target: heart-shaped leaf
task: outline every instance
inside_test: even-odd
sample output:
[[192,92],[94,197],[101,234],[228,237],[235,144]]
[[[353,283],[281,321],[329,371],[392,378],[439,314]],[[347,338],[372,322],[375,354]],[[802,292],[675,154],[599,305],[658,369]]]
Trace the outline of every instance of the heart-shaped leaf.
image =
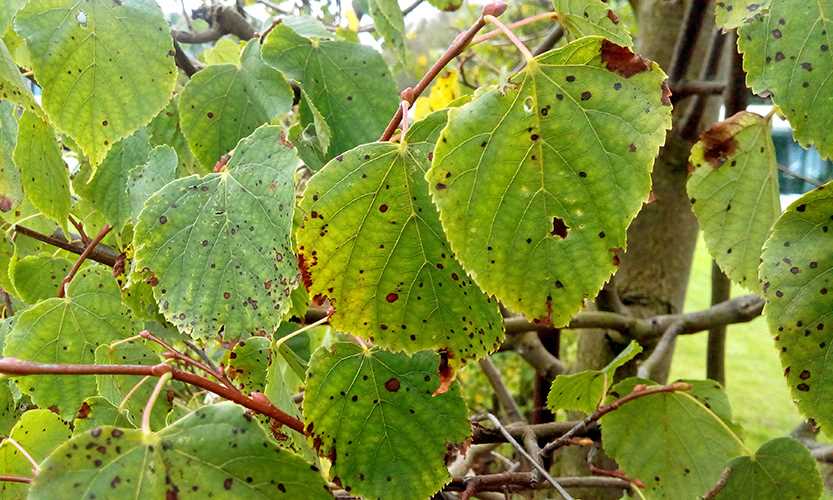
[[291,235],[294,194],[293,174],[297,165],[297,156],[281,143],[280,127],[263,126],[241,141],[225,170],[202,177],[190,176],[170,183],[147,200],[135,229],[136,269],[154,274],[154,293],[163,315],[182,332],[198,338],[214,337],[223,327],[223,335],[230,339],[259,332],[272,332],[288,309],[290,293],[297,283],[297,269],[291,243]]
[[726,275],[737,283],[753,291],[760,291],[757,275],[761,250],[771,228],[781,211],[777,161],[771,136],[769,120],[753,113],[741,112],[722,122],[717,123],[704,133],[691,150],[690,163],[694,168],[687,185],[688,192],[710,253]]
[[462,264],[484,291],[497,296],[506,306],[534,318],[550,319],[555,326],[565,325],[586,299],[593,298],[612,273],[626,242],[626,229],[650,194],[652,165],[671,119],[665,76],[657,65],[631,53],[629,49],[597,37],[586,37],[539,56],[503,86],[484,91],[466,105],[449,110],[449,121],[438,142],[427,179],[450,245]]
[[96,427],[65,442],[46,459],[32,484],[29,498],[33,500],[71,497],[122,498],[129,496],[137,498],[249,498],[258,499],[281,498],[302,500],[332,498],[316,469],[291,453],[275,448],[260,428],[242,408],[230,402],[201,408],[156,433],[106,426]]
[[[35,461],[39,462],[43,460],[56,448],[70,438],[71,433],[67,424],[57,415],[47,409],[35,409],[24,412],[9,434]],[[7,474],[31,478],[33,466],[18,448],[8,441],[3,441],[0,445],[0,474]],[[6,500],[27,498],[28,485],[2,481],[0,485],[0,497]]]
[[466,408],[456,384],[447,392],[437,396],[432,395],[439,383],[437,372],[439,358],[436,354],[425,352],[410,356],[363,348],[353,343],[336,343],[332,347],[317,350],[310,361],[303,409],[308,432],[319,452],[334,462],[332,474],[354,493],[368,497],[380,497],[395,491],[400,499],[425,499],[438,491],[449,479],[444,459],[448,444],[463,442],[472,431],[466,416]]
[[775,337],[787,382],[800,410],[817,421],[823,431],[830,433],[833,428],[833,366],[829,361],[829,354],[833,346],[833,255],[833,183],[829,183],[806,194],[790,205],[774,226],[771,235],[764,246],[760,271],[761,284],[767,302],[765,311],[770,330]]
[[619,45],[629,47],[634,44],[629,32],[619,19],[606,0],[553,0],[554,8],[558,15],[558,20],[565,29],[568,40],[574,40],[586,36],[602,36]]

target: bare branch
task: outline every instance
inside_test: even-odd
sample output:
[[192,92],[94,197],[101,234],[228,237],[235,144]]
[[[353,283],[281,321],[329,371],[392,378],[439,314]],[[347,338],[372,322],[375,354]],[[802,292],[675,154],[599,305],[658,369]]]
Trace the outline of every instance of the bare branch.
[[[80,242],[71,241],[67,240],[62,231],[58,230],[51,236],[46,235],[20,225],[13,225],[13,232],[24,235],[37,240],[79,255],[83,253],[86,249],[86,245]],[[105,245],[97,245],[88,256],[89,259],[111,267],[115,266],[118,255],[116,251]]]
[[[507,491],[512,492],[551,488],[549,482],[537,480],[532,473],[524,472],[504,472],[503,473],[475,476],[464,478],[455,478],[445,487],[445,491],[464,491],[470,483],[476,483],[476,490],[480,492],[494,491],[499,492]],[[628,489],[631,485],[626,481],[616,478],[598,477],[591,477],[562,477],[554,478],[560,485],[566,488],[603,488]]]
[[532,465],[556,490],[565,500],[574,500],[572,496],[560,485],[558,481],[551,476],[546,469],[538,462],[538,457],[531,457],[522,446],[518,443],[493,414],[490,413],[486,415],[492,423],[497,427],[507,440],[525,459],[529,461]]
[[499,371],[489,357],[480,360],[479,365],[486,376],[507,416],[511,422],[521,422],[526,421],[521,414],[520,409],[504,382]]
[[675,342],[676,338],[684,327],[683,321],[678,321],[670,326],[661,337],[648,358],[644,360],[638,369],[638,377],[649,379],[653,377],[654,371],[669,354]]
[[677,40],[668,73],[669,81],[673,83],[681,81],[685,75],[695,49],[697,40],[707,11],[708,4],[708,0],[691,0],[683,20],[682,30]]

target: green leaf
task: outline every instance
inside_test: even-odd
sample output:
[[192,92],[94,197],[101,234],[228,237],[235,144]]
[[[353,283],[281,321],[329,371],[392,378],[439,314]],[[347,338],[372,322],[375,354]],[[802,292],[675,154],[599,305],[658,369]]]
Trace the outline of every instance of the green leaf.
[[553,0],[554,9],[558,14],[558,20],[565,30],[569,41],[575,40],[585,36],[601,36],[621,46],[629,47],[633,46],[633,40],[625,25],[621,23],[618,17],[605,0]]
[[[81,3],[70,0],[31,0],[16,14],[15,29],[24,38],[31,53],[34,74],[43,90],[43,107],[55,127],[72,138],[95,167],[103,160],[111,146],[148,123],[167,104],[173,91],[177,76],[170,30],[158,5],[153,0],[91,0]],[[124,64],[132,60],[136,64]]]
[[554,411],[560,409],[580,411],[586,413],[591,413],[600,405],[612,382],[616,370],[642,352],[642,348],[636,341],[632,341],[627,347],[618,354],[616,358],[601,370],[589,370],[567,375],[558,375],[551,386],[547,401],[548,407]]
[[462,5],[463,1],[461,0],[427,0],[430,4],[439,9],[448,12],[455,11],[459,9]]
[[766,12],[770,5],[771,0],[720,0],[715,3],[715,8],[716,23],[725,30],[734,29],[751,20],[756,16]]
[[367,338],[384,348],[414,352],[426,349],[448,351],[450,363],[457,364],[471,358],[480,358],[497,349],[503,338],[502,321],[496,304],[482,293],[456,261],[445,238],[426,186],[425,175],[433,146],[429,143],[407,144],[407,137],[402,144],[376,143],[361,146],[335,158],[310,180],[300,206],[304,213],[304,221],[296,234],[300,259],[305,263],[311,281],[307,283],[310,295],[328,298],[335,310],[330,323],[337,329]]
[[[70,438],[71,433],[66,423],[60,419],[57,415],[46,409],[34,409],[23,413],[19,421],[15,424],[10,433],[10,437],[29,453],[35,461],[40,462],[57,447]],[[4,440],[0,446],[0,474],[9,474],[18,476],[29,477],[33,476],[32,465],[12,443]],[[5,482],[0,482],[0,497],[7,500],[18,499],[23,499],[27,497],[28,485]]]
[[20,105],[26,110],[35,113],[41,114],[40,108],[35,101],[29,86],[24,79],[21,73],[4,41],[0,41],[0,97]]
[[[288,345],[291,341],[302,337],[296,337],[278,346],[273,342],[270,346],[270,363],[267,369],[263,391],[268,400],[280,409],[298,419],[303,419],[301,411],[293,399],[296,394],[302,389],[305,375],[304,370],[299,370],[290,363],[296,362],[300,359]],[[288,433],[288,439],[277,442],[283,447],[295,451],[307,459],[313,459],[315,455],[305,438],[297,433]],[[282,325],[282,331],[286,325]]]
[[17,420],[19,415],[18,409],[18,405],[11,390],[9,381],[3,381],[0,385],[0,434],[4,435],[8,435],[11,429]]
[[80,171],[73,179],[74,190],[90,202],[119,233],[131,218],[131,209],[130,204],[126,202],[128,186],[128,173],[134,168],[147,160],[151,148],[147,131],[142,128],[130,136],[116,143],[99,166],[94,169],[88,164],[82,165]]
[[833,59],[830,55],[831,43],[828,33],[833,33],[833,19],[828,14],[833,11],[833,0],[818,0],[812,3],[801,0],[772,0],[768,11],[756,17],[739,28],[738,46],[743,54],[743,65],[747,75],[747,85],[757,94],[769,94],[774,102],[787,117],[792,128],[794,138],[805,147],[815,145],[823,157],[833,158],[833,137],[830,133],[833,120],[828,112],[828,104],[833,97],[833,81],[828,77],[833,69]]
[[29,500],[88,496],[93,495],[97,498],[172,498],[247,498],[258,499],[281,498],[305,500],[330,498],[325,485],[316,470],[293,454],[273,447],[258,426],[240,407],[230,403],[202,407],[157,433],[144,433],[139,430],[102,426],[76,436],[61,446],[46,459],[32,485]]
[[223,36],[212,45],[200,54],[200,59],[208,65],[225,64],[239,65],[241,60],[241,50],[246,44],[236,41],[232,36]]
[[293,98],[292,90],[281,74],[265,64],[261,58],[259,40],[251,40],[246,46],[242,53],[240,66],[225,64],[208,66],[193,76],[184,89],[179,99],[179,109],[182,131],[194,155],[204,167],[211,167],[225,154],[229,152],[237,143],[261,125],[290,110]]
[[131,427],[132,423],[128,419],[124,411],[119,411],[117,407],[112,404],[106,399],[100,396],[95,396],[85,400],[75,417],[73,421],[73,435],[85,433],[95,428],[107,425],[119,427]]
[[280,127],[264,126],[240,142],[233,157],[223,172],[200,177],[193,176],[176,180],[151,196],[140,216],[134,232],[135,268],[153,272],[159,281],[153,292],[165,318],[182,332],[197,338],[213,337],[223,326],[223,338],[232,339],[260,332],[272,332],[290,306],[289,295],[297,283],[297,269],[290,238],[294,200],[293,176],[297,163],[294,153],[280,143]]
[[602,38],[587,37],[537,57],[504,86],[484,91],[463,107],[449,109],[449,121],[438,142],[427,179],[452,250],[483,291],[496,296],[508,307],[532,318],[546,318],[555,326],[565,325],[587,298],[594,297],[616,267],[618,255],[626,246],[626,229],[650,194],[653,161],[672,121],[663,72],[654,64]]
[[27,255],[18,260],[14,261],[10,270],[10,276],[17,296],[25,303],[34,304],[39,301],[55,297],[64,278],[72,267],[74,262],[66,258],[43,253],[32,255]]
[[17,116],[15,106],[8,102],[0,102],[0,212],[7,212],[18,206],[24,198],[19,170],[14,162],[13,155],[16,144],[18,132]]
[[[606,451],[628,476],[645,482],[644,494],[650,498],[661,499],[700,498],[716,483],[726,462],[745,451],[742,443],[723,419],[695,397],[703,385],[697,384],[691,392],[658,393],[633,400],[601,418],[602,436]],[[648,381],[630,377],[613,387],[610,398],[614,399],[630,393],[637,384],[652,384]],[[726,396],[721,392],[718,406],[728,407]],[[707,382],[709,397],[715,398],[713,382]]]
[[816,500],[822,495],[823,487],[816,465],[816,461],[804,445],[792,438],[784,437],[771,440],[763,444],[756,452],[754,456],[744,456],[733,459],[728,465],[728,479],[714,499],[719,500],[731,500],[743,498],[759,500],[780,500],[786,498],[792,498],[798,500]]
[[800,410],[817,422],[826,433],[833,431],[833,366],[828,359],[833,340],[833,226],[833,183],[829,183],[806,194],[790,205],[774,226],[772,232],[763,249],[760,276],[763,291],[767,302],[765,311],[770,330],[774,336],[787,382]]
[[31,204],[48,217],[65,227],[71,204],[68,171],[53,131],[49,124],[33,112],[25,111],[20,119],[17,142],[13,156],[15,164],[20,168],[23,189]]
[[374,26],[376,30],[382,37],[389,48],[394,51],[400,60],[404,62],[405,54],[405,47],[404,42],[405,28],[404,17],[401,9],[398,0],[368,0],[369,13],[373,20]]
[[175,150],[169,146],[156,146],[149,154],[146,162],[130,170],[127,174],[126,190],[130,211],[130,219],[135,222],[138,218],[147,200],[156,192],[160,190],[166,185],[176,179],[176,173],[178,162],[178,158]]
[[[52,298],[42,301],[20,313],[17,321],[7,339],[4,351],[4,356],[44,363],[94,363],[94,351],[98,346],[129,335],[132,325],[121,303],[117,286],[108,269],[96,265],[82,269],[68,287],[65,298]],[[84,399],[97,393],[95,378],[85,376],[70,376],[38,375],[16,378],[15,381],[22,393],[29,395],[34,403],[43,408],[55,407],[62,416],[69,418],[75,415]]]
[[313,16],[304,16],[306,15],[295,16],[291,15],[282,17],[282,24],[290,28],[299,35],[310,38],[314,37],[328,39],[334,38],[333,33],[329,31],[324,24]]
[[166,145],[174,148],[178,158],[178,177],[194,174],[203,174],[212,172],[214,167],[202,167],[192,154],[180,129],[178,106],[178,98],[175,97],[164,110],[159,113],[147,127],[150,134],[150,141],[152,145],[157,146]]
[[[114,406],[125,410],[125,417],[135,426],[139,425],[145,405],[150,397],[156,383],[156,379],[152,377],[117,375],[96,375],[98,394],[105,398]],[[129,342],[112,347],[108,345],[101,345],[95,351],[95,364],[117,364],[156,365],[162,361],[158,353],[149,346],[138,342]],[[151,414],[151,429],[158,429],[165,426],[165,418],[172,406],[172,402],[162,396],[156,403]]]
[[302,117],[307,116],[312,117],[306,125],[299,123],[290,128],[290,139],[298,151],[300,157],[308,168],[314,172],[319,170],[327,161],[327,150],[329,149],[332,133],[326,121],[302,88],[299,106]]
[[724,273],[737,283],[755,292],[760,292],[757,274],[762,246],[781,210],[779,193],[778,168],[774,145],[771,136],[769,120],[753,113],[741,112],[722,122],[717,123],[704,133],[691,150],[690,164],[695,168],[686,186],[709,251]]
[[439,357],[434,353],[422,352],[410,357],[374,349],[365,349],[353,343],[336,343],[329,349],[323,348],[315,351],[308,370],[303,409],[308,431],[320,454],[329,457],[334,463],[331,473],[355,494],[367,497],[382,497],[395,490],[400,499],[423,499],[435,494],[449,479],[444,459],[448,444],[463,442],[472,433],[457,384],[444,394],[432,396],[439,383],[437,372]]
[[238,342],[228,353],[225,371],[229,379],[233,381],[236,387],[246,394],[254,392],[264,392],[267,379],[267,370],[271,361],[271,341],[265,337],[254,337]]
[[[299,81],[314,105],[324,118],[332,133],[330,144],[325,159],[329,159],[354,147],[374,140],[380,136],[399,103],[398,90],[381,55],[372,48],[349,42],[305,38],[286,26],[278,25],[267,36],[263,48],[263,57],[266,62],[282,72],[289,78]],[[313,116],[305,115],[302,108],[301,124],[305,126],[313,121]]]
[[25,0],[0,0],[0,33],[4,33],[10,26],[17,11],[25,4]]

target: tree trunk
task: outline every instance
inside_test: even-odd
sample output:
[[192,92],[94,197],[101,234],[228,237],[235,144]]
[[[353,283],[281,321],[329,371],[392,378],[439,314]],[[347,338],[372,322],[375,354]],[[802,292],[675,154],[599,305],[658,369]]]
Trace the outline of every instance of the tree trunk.
[[[620,266],[615,278],[615,287],[622,301],[632,315],[641,317],[680,312],[683,308],[698,232],[698,226],[686,192],[689,153],[692,144],[681,137],[682,118],[688,113],[691,97],[674,107],[674,129],[668,133],[666,143],[655,162],[653,174],[653,202],[645,206],[629,229],[627,252],[622,256]],[[636,52],[657,62],[664,68],[669,68],[677,38],[680,33],[688,2],[683,0],[639,0],[637,11],[639,33]],[[603,332],[579,335],[576,370],[597,369],[608,363],[622,347],[615,345]],[[576,447],[562,449],[558,462],[561,475],[590,474],[586,462],[587,450]],[[688,78],[697,78],[712,36],[713,15],[710,11],[705,17],[692,64],[688,68]],[[700,122],[708,125],[716,120],[721,100],[710,98]],[[618,498],[618,491],[575,490],[577,497],[588,499]],[[617,466],[600,452],[595,462],[597,466],[613,469]],[[667,378],[671,359],[668,355],[656,378],[661,382]],[[635,366],[626,366],[622,371],[626,376],[635,374]],[[653,345],[645,345],[645,350],[649,353]],[[731,46],[726,50],[736,50]]]

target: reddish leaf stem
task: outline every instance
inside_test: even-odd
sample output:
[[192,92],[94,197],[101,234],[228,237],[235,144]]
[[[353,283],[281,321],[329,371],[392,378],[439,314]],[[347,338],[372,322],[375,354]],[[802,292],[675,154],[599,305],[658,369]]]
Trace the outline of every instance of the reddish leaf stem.
[[27,484],[32,482],[32,478],[14,475],[2,474],[0,477],[0,482],[26,483]]
[[[15,233],[19,233],[31,238],[56,247],[79,255],[85,251],[87,247],[76,242],[68,241],[63,235],[55,236],[51,236],[43,234],[21,225],[14,225],[13,229]],[[88,256],[89,259],[111,267],[115,267],[117,257],[114,251],[101,244],[93,253]]]
[[139,336],[158,344],[167,350],[166,356],[192,366],[199,369],[212,376],[227,386],[233,387],[233,384],[225,377],[223,373],[213,369],[205,364],[192,358],[185,354],[177,350],[169,344],[146,330],[139,332]]
[[93,252],[95,248],[104,238],[108,234],[112,228],[109,224],[105,224],[96,236],[87,246],[73,265],[69,272],[63,279],[59,287],[57,296],[60,298],[64,297],[66,292],[66,288],[75,276],[83,263],[87,258]]
[[166,373],[170,373],[173,379],[204,389],[256,412],[272,418],[283,425],[303,434],[304,426],[303,422],[276,407],[264,397],[252,398],[235,389],[224,386],[195,374],[177,369],[163,363],[155,365],[123,365],[57,364],[49,364],[26,361],[8,357],[0,359],[0,373],[15,376],[42,375],[128,375],[160,377]]
[[[499,16],[505,9],[507,5],[503,2],[494,2],[484,7],[480,17],[468,30],[459,34],[445,52],[426,73],[418,83],[412,88],[403,92],[407,97],[408,103],[412,104],[416,100],[448,63],[458,56],[469,44],[475,36],[486,24],[485,15]],[[403,115],[401,105],[388,124],[379,141],[388,141],[393,135],[402,120]]]

